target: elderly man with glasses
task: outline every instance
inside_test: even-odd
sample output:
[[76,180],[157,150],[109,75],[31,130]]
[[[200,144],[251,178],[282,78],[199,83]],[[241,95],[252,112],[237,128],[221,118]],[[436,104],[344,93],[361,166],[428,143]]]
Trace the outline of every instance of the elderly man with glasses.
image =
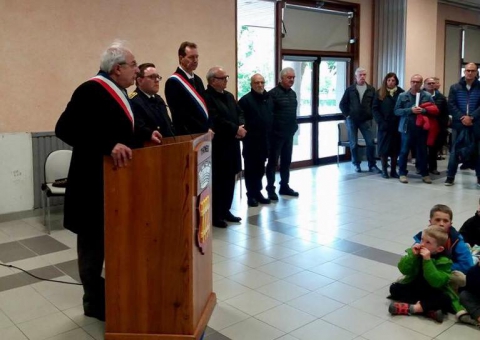
[[133,110],[135,117],[138,121],[140,128],[144,129],[151,133],[156,130],[164,137],[170,137],[174,136],[174,129],[170,117],[168,116],[167,107],[164,100],[157,94],[159,90],[159,84],[162,78],[158,73],[153,63],[144,63],[139,66],[139,71],[136,77],[136,82],[137,88],[128,96],[131,100]]
[[213,196],[212,207],[212,223],[215,227],[224,228],[228,227],[226,221],[231,222],[240,222],[241,218],[233,215],[230,210],[233,198],[235,183],[235,176],[241,169],[240,141],[246,134],[243,112],[237,104],[233,95],[226,90],[229,77],[223,68],[219,67],[213,67],[208,71],[206,76],[208,83],[205,97],[211,121],[212,128],[214,135],[212,142],[212,192]]

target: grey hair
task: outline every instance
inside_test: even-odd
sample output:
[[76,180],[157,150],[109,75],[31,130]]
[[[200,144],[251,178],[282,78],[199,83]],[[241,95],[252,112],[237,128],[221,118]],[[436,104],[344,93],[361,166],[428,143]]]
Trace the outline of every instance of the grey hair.
[[215,76],[216,72],[221,69],[224,69],[220,66],[216,66],[209,69],[206,75],[207,82],[210,84],[210,83]]
[[366,69],[362,67],[358,67],[355,71],[355,73],[356,75],[360,73],[361,72],[366,72]]
[[285,67],[287,68],[282,69],[280,73],[280,78],[281,78],[286,75],[286,74],[290,72],[295,73],[295,70],[294,69],[290,67]]
[[126,63],[126,57],[127,53],[132,53],[129,49],[125,47],[126,42],[122,40],[115,40],[102,54],[100,61],[100,70],[110,74],[115,64],[122,64]]

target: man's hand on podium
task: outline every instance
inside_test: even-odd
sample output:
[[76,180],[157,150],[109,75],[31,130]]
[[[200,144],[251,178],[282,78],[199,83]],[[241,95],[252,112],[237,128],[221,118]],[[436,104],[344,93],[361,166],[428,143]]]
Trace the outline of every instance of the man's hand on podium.
[[112,159],[113,157],[114,165],[117,167],[123,167],[127,165],[128,163],[132,158],[132,150],[125,145],[120,143],[117,143],[114,147],[111,153]]
[[160,144],[162,143],[162,139],[163,137],[160,133],[160,132],[156,130],[154,131],[153,132],[151,137],[151,141],[155,143]]

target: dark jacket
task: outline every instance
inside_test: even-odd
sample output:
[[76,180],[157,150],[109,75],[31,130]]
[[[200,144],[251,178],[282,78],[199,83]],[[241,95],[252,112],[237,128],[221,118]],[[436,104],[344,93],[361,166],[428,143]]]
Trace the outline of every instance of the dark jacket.
[[273,101],[268,92],[265,91],[261,94],[252,90],[240,99],[238,103],[244,114],[245,124],[245,129],[247,130],[247,134],[243,140],[244,144],[244,147],[251,147],[260,152],[267,153],[273,121]]
[[469,270],[466,275],[466,283],[465,290],[466,290],[480,297],[480,266],[476,265],[469,269]]
[[112,150],[118,142],[130,147],[141,146],[141,139],[146,137],[137,138],[130,120],[117,102],[102,85],[94,81],[86,81],[75,90],[69,103],[57,122],[55,130],[56,136],[74,148],[70,165],[66,190],[64,216],[64,227],[76,233],[80,233],[103,230],[104,223],[103,157],[110,155]]
[[460,130],[466,127],[460,121],[461,117],[465,116],[467,111],[467,104],[469,108],[469,115],[473,117],[473,129],[476,137],[480,139],[480,83],[478,79],[473,82],[470,90],[467,89],[466,84],[465,77],[462,77],[458,83],[451,85],[448,100],[449,112],[452,117],[452,129]]
[[443,94],[436,90],[434,96],[432,97],[435,103],[439,110],[439,115],[435,118],[438,120],[439,124],[440,130],[445,130],[448,128],[449,118],[448,102],[446,97]]
[[475,245],[480,245],[480,217],[478,212],[475,212],[474,216],[465,221],[459,231],[463,237],[466,243],[473,247]]
[[400,87],[398,87],[393,96],[388,93],[383,100],[379,100],[379,91],[376,92],[373,103],[372,110],[373,116],[378,126],[378,131],[388,131],[393,132],[397,131],[400,118],[394,114],[394,108],[399,95],[405,91]]
[[174,132],[172,123],[167,111],[166,105],[163,99],[157,94],[152,97],[148,98],[147,95],[138,88],[129,95],[133,112],[139,128],[148,130],[151,135],[154,130],[159,131],[163,137],[170,137],[174,136]]
[[340,109],[343,115],[347,118],[348,117],[354,121],[359,122],[370,120],[373,118],[372,109],[373,101],[375,94],[375,88],[368,84],[366,84],[367,88],[360,103],[360,96],[355,83],[345,90],[345,92],[340,102]]
[[293,136],[298,129],[298,125],[296,120],[298,103],[296,93],[291,89],[285,89],[280,83],[268,92],[273,101],[273,135],[284,137]]
[[236,138],[237,132],[240,125],[244,125],[244,120],[243,113],[232,94],[227,91],[220,93],[208,85],[205,97],[212,123],[212,128],[215,133],[212,142],[212,165],[215,167],[220,166],[221,171],[232,174],[238,173],[241,169],[240,140]]
[[[171,113],[176,135],[182,135],[204,133],[208,131],[209,127],[208,117],[202,112],[197,103],[191,96],[189,92],[177,80],[169,78],[166,82],[165,87],[165,96]],[[179,68],[175,71],[184,77],[196,90],[201,97],[205,99],[205,89],[201,78],[194,74],[194,80],[189,80],[186,74]]]

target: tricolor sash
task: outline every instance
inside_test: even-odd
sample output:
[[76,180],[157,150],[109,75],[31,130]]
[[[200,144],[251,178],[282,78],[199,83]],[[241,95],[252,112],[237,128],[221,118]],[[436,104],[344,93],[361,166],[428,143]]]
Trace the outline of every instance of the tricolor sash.
[[116,101],[120,106],[131,122],[134,128],[134,118],[132,110],[128,100],[124,93],[109,79],[101,75],[97,75],[89,80],[95,81],[104,87],[107,91]]
[[170,79],[174,79],[180,83],[182,85],[192,98],[201,112],[205,115],[208,120],[208,110],[206,104],[204,100],[196,90],[182,75],[178,73],[174,73],[173,75],[168,78]]

